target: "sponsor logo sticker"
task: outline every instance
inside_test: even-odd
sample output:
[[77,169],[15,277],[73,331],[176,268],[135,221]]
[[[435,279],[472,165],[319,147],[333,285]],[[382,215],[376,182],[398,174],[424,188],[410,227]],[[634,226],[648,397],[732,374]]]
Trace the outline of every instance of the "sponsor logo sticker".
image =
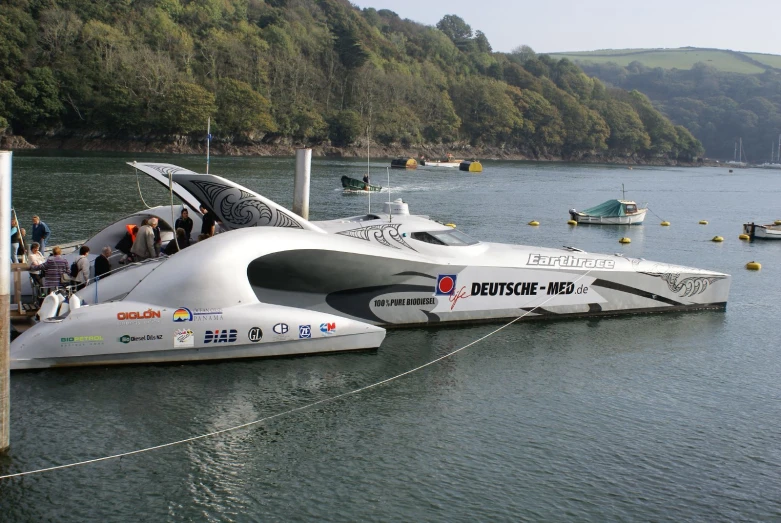
[[73,337],[62,337],[60,344],[98,344],[103,342],[104,340],[102,336],[77,336]]
[[261,341],[263,334],[261,328],[257,327],[254,327],[249,330],[248,335],[249,340],[254,343]]
[[194,333],[191,329],[178,329],[174,331],[174,348],[194,347],[195,338]]
[[223,318],[223,313],[222,309],[210,308],[191,308],[181,307],[176,310],[173,315],[173,322],[183,322],[192,321],[196,322],[201,321],[221,321]]
[[299,325],[299,338],[302,339],[307,338],[311,338],[311,325]]
[[118,338],[119,342],[127,344],[131,342],[143,341],[147,341],[162,340],[164,335],[147,334],[149,335],[136,336],[124,335]]
[[287,334],[289,330],[289,326],[285,323],[279,323],[275,325],[274,325],[272,329],[274,333],[280,335]]
[[193,317],[192,312],[187,308],[182,307],[177,309],[173,314],[173,322],[179,322],[192,321]]
[[457,276],[453,274],[448,274],[444,275],[438,275],[435,290],[435,296],[450,296],[454,294],[456,288],[456,284]]
[[222,329],[218,330],[206,330],[204,341],[205,344],[216,343],[233,343],[237,341],[238,337],[238,331],[235,329]]
[[329,335],[335,332],[336,330],[336,323],[334,322],[332,323],[324,323],[320,324],[320,331],[324,334]]
[[119,312],[116,316],[118,321],[137,320],[148,320],[157,319],[161,318],[161,310],[155,310],[151,309],[141,312],[137,312],[133,311],[129,312]]

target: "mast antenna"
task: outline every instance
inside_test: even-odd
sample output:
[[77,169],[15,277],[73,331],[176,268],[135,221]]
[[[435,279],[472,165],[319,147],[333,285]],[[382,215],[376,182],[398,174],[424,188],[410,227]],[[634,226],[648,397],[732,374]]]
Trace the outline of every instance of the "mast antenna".
[[209,116],[207,123],[207,146],[206,169],[206,174],[209,174],[210,154],[210,142],[211,138],[210,129],[210,118]]

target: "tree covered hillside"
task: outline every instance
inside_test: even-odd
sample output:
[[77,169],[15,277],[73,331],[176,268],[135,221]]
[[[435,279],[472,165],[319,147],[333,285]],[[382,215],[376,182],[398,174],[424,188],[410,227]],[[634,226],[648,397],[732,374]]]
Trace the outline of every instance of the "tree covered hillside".
[[34,141],[37,136],[203,137],[208,116],[213,118],[212,135],[235,145],[249,142],[347,145],[363,139],[369,126],[373,140],[387,145],[462,144],[497,147],[534,157],[628,156],[692,160],[703,152],[700,144],[684,127],[671,125],[641,93],[607,88],[566,59],[557,61],[526,48],[510,54],[493,53],[486,37],[455,15],[445,15],[435,28],[404,20],[389,10],[359,9],[344,0],[5,0],[0,14],[0,127]]
[[[781,69],[769,67],[761,74],[743,74],[721,71],[704,63],[697,63],[689,70],[650,68],[636,61],[625,67],[612,63],[601,64],[589,63],[581,64],[586,71],[619,88],[636,89],[648,95],[657,107],[674,121],[690,130],[703,143],[707,156],[728,160],[733,159],[736,143],[741,137],[745,152],[750,162],[758,163],[770,161],[771,147],[778,154],[778,140],[781,133]],[[773,55],[768,55],[761,58],[768,61]]]

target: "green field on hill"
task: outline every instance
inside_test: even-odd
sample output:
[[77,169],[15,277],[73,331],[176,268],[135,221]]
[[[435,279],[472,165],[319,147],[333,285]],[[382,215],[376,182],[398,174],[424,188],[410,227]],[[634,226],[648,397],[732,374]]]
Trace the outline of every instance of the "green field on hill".
[[777,55],[766,54],[758,53],[742,53],[753,59],[775,68],[781,69],[781,56]]
[[756,74],[764,72],[764,68],[751,62],[752,59],[775,68],[781,68],[781,56],[755,53],[742,53],[724,50],[688,48],[678,49],[640,49],[606,50],[582,52],[549,53],[556,58],[567,58],[573,61],[597,63],[604,63],[613,62],[625,67],[634,61],[642,62],[645,66],[653,68],[660,67],[666,69],[691,69],[695,63],[702,62],[721,71],[748,74]]

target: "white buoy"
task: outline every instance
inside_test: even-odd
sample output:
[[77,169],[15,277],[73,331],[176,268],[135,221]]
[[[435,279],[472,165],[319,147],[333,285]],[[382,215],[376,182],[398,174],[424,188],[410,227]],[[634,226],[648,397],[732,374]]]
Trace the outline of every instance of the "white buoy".
[[294,186],[293,212],[308,220],[311,168],[312,150],[308,148],[296,150],[296,162]]
[[50,292],[44,299],[38,311],[38,315],[41,320],[49,318],[56,316],[59,307],[61,302],[58,298],[59,295],[54,292]]
[[69,299],[69,301],[70,309],[73,310],[77,309],[81,307],[81,300],[77,295],[73,294]]

